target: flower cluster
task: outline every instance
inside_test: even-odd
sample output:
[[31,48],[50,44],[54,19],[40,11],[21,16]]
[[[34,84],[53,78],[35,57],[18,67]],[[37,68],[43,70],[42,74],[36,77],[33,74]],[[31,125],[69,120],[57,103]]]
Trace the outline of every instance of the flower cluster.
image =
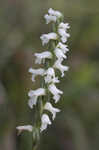
[[[68,23],[64,23],[62,22],[63,18],[63,14],[58,11],[56,11],[51,8],[48,11],[48,15],[47,13],[44,17],[46,21],[46,24],[52,23],[54,28],[52,32],[50,33],[41,35],[40,39],[41,39],[43,47],[44,46],[49,45],[49,47],[46,51],[39,53],[35,53],[34,55],[36,59],[35,58],[35,63],[38,64],[43,64],[43,68],[36,69],[30,68],[29,71],[32,75],[32,81],[35,82],[37,76],[42,76],[43,85],[42,87],[35,90],[30,90],[28,93],[29,99],[28,104],[31,109],[32,109],[38,105],[38,101],[39,102],[43,104],[39,106],[41,107],[40,109],[42,110],[40,115],[40,130],[41,132],[46,129],[48,125],[50,125],[55,118],[57,112],[60,112],[60,109],[56,108],[53,106],[52,106],[51,102],[48,97],[49,97],[50,94],[50,100],[52,97],[54,101],[52,102],[57,103],[60,99],[60,98],[63,93],[61,90],[56,87],[56,83],[59,83],[60,81],[58,75],[56,77],[56,72],[58,69],[61,74],[61,77],[63,77],[65,71],[68,71],[69,67],[62,64],[63,60],[68,58],[67,57],[66,54],[69,50],[66,44],[68,37],[70,37],[69,33],[67,33],[68,28],[69,30],[69,25]],[[25,126],[21,126],[17,127],[17,129],[32,131],[32,127],[29,125]],[[52,115],[52,120],[49,116],[47,112],[48,110]],[[45,101],[44,99],[45,97]]]

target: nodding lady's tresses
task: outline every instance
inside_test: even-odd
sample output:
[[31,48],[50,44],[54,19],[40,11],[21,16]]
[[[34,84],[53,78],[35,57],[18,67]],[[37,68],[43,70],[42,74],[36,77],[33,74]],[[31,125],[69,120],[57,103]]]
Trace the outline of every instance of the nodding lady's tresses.
[[[69,51],[68,47],[66,43],[70,35],[67,31],[70,27],[68,23],[64,23],[63,20],[63,16],[61,12],[54,10],[51,7],[48,11],[48,15],[47,13],[44,17],[47,25],[48,23],[52,24],[52,28],[53,28],[51,33],[44,34],[40,37],[43,46],[47,46],[46,50],[40,53],[36,53],[34,54],[35,58],[35,63],[38,64],[42,64],[43,67],[37,69],[29,68],[29,71],[32,75],[32,82],[36,82],[37,76],[41,76],[42,87],[39,88],[34,90],[34,89],[29,91],[28,94],[29,98],[28,102],[28,106],[32,109],[34,109],[35,106],[35,110],[38,109],[35,112],[37,117],[36,118],[33,125],[27,125],[15,127],[20,131],[26,130],[30,132],[35,132],[36,130],[34,129],[37,129],[39,134],[46,129],[48,125],[51,125],[56,116],[56,113],[60,112],[60,109],[54,107],[53,105],[58,102],[61,98],[61,96],[63,93],[61,90],[56,87],[56,84],[60,82],[60,77],[64,77],[64,72],[67,71],[68,71],[69,67],[62,64],[62,62],[66,59],[67,59],[66,53]],[[56,73],[57,69],[59,71],[61,76],[58,77],[58,74],[56,77]],[[52,100],[53,98],[53,104],[51,104]],[[50,116],[48,115],[50,112]]]

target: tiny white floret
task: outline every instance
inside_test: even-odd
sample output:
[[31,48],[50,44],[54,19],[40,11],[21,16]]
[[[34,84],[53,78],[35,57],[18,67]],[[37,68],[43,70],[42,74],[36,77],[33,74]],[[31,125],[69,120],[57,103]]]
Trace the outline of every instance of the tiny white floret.
[[48,115],[47,114],[43,114],[41,118],[41,125],[40,130],[41,132],[46,129],[48,125],[51,125],[51,120],[50,120]]
[[54,120],[56,116],[56,113],[61,111],[59,110],[61,109],[58,109],[52,106],[53,105],[49,102],[47,102],[44,107],[44,109],[50,111],[51,112],[53,116],[52,119]]
[[69,23],[64,23],[62,22],[59,24],[59,28],[61,28],[65,30],[69,29],[70,28]]
[[48,51],[47,51],[40,53],[36,53],[34,54],[36,58],[35,63],[38,64],[45,63],[45,59],[51,59],[52,57],[52,53]]
[[58,31],[58,32],[61,37],[61,41],[64,43],[66,43],[68,38],[70,37],[70,34],[68,33],[63,29],[59,28]]
[[46,23],[47,24],[51,22],[54,22],[54,24],[57,20],[58,19],[62,17],[62,15],[59,11],[53,10],[51,7],[48,11],[48,14],[45,14],[44,19],[45,17]]
[[45,71],[45,73],[43,74],[47,75],[43,78],[45,79],[45,83],[52,83],[50,82],[55,83],[59,83],[58,77],[55,77],[55,73],[54,68],[50,67]]
[[56,33],[52,32],[51,33],[45,34],[43,34],[40,38],[42,41],[42,45],[48,44],[47,43],[51,40],[55,40],[59,37],[58,36]]
[[54,85],[53,83],[48,86],[49,91],[53,94],[53,98],[55,101],[56,104],[58,102],[60,98],[60,94],[63,94],[63,92],[57,88],[56,89],[55,83]]
[[62,13],[58,11],[54,10],[51,8],[49,8],[48,13],[53,16],[56,16],[58,18],[62,17]]
[[30,68],[29,68],[29,72],[32,73],[32,81],[34,82],[35,81],[35,77],[38,75],[39,75],[43,76],[45,71],[43,68],[36,69]]
[[60,59],[61,60],[56,60],[55,65],[54,63],[54,68],[58,69],[58,71],[59,69],[62,75],[61,76],[62,78],[64,75],[64,71],[68,71],[69,67],[67,66],[65,66],[61,64],[62,60]]
[[40,88],[36,90],[30,90],[28,94],[28,95],[30,98],[28,102],[29,107],[32,109],[34,104],[35,106],[37,102],[37,99],[38,97],[46,94],[45,89],[44,88]]
[[69,29],[70,28],[68,23],[65,23],[61,22],[58,27],[58,32],[61,37],[61,41],[64,43],[66,43],[67,39],[71,36],[69,35],[71,34],[67,33],[67,29]]
[[46,25],[47,24],[51,22],[56,22],[57,18],[58,17],[46,14],[44,17],[46,21]]
[[68,46],[62,43],[60,41],[57,46],[57,48],[61,49],[61,50],[64,54],[70,50],[66,47]]
[[58,59],[66,59],[67,57],[63,52],[62,50],[56,47],[54,51],[55,54]]

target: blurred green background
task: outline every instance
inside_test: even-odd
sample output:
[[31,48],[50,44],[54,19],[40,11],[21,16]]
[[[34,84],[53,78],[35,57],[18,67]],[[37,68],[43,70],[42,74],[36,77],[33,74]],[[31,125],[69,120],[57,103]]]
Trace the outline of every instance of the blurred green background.
[[50,127],[43,133],[39,149],[42,150],[99,150],[99,82],[99,0],[31,0],[2,0],[0,3],[0,150],[31,150],[31,136],[29,133],[25,132],[18,136],[16,134],[16,126],[20,125],[29,124],[32,122],[33,112],[27,107],[28,98],[27,94],[30,88],[35,88],[39,86],[39,79],[36,85],[30,82],[31,75],[27,72],[29,67],[34,67],[34,60],[33,53],[44,49],[41,44],[40,38],[39,38],[42,33],[46,33],[51,31],[50,25],[46,25],[44,21],[43,16],[47,12],[48,8],[52,7],[54,9],[61,11],[64,15],[65,22],[69,22],[71,27],[70,31],[71,37],[68,43],[70,51],[68,54],[68,60],[66,61],[66,65],[70,66],[70,70],[66,74],[65,78],[61,80],[60,90],[61,88],[64,92],[64,95],[61,101],[56,105],[61,109],[61,113],[57,114],[56,119]]

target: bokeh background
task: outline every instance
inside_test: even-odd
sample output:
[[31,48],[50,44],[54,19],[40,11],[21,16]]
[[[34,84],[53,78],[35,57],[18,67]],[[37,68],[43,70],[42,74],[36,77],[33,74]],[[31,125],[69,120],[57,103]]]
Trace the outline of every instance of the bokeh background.
[[39,81],[38,79],[36,85],[32,83],[30,79],[31,77],[28,71],[29,66],[35,67],[33,53],[38,51],[43,50],[40,39],[40,34],[50,32],[51,30],[50,26],[45,24],[43,16],[47,11],[51,7],[62,12],[63,12],[65,21],[70,23],[71,28],[69,32],[70,32],[71,36],[68,43],[70,51],[68,54],[68,60],[66,61],[66,65],[70,66],[70,70],[66,74],[65,78],[61,80],[60,88],[64,91],[64,95],[61,101],[57,105],[62,111],[57,115],[56,119],[50,127],[43,133],[39,149],[42,150],[99,150],[99,1],[97,0],[30,0],[4,0],[0,2],[0,150],[31,150],[31,134],[26,132],[23,133],[19,136],[16,135],[16,126],[19,125],[29,124],[32,122],[33,112],[28,108],[27,104],[28,98],[27,94],[30,88],[35,88],[39,86]]

